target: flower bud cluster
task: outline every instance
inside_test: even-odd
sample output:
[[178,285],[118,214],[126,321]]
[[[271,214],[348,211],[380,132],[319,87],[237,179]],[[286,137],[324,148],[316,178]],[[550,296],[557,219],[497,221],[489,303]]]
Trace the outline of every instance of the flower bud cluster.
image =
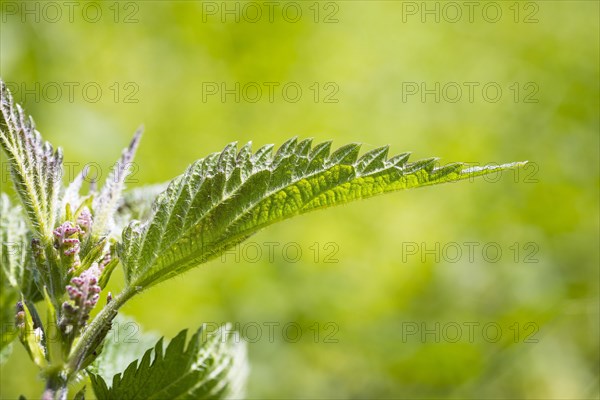
[[89,317],[91,311],[97,303],[101,289],[98,283],[98,279],[101,272],[99,265],[94,262],[90,268],[82,272],[80,276],[71,278],[71,284],[66,286],[67,293],[70,300],[64,302],[62,306],[63,313],[60,325],[65,333],[69,333],[77,329],[84,327]]
[[61,252],[61,258],[65,258],[67,264],[70,268],[70,272],[80,265],[80,259],[79,255],[80,249],[80,236],[83,232],[81,228],[77,225],[73,225],[71,221],[67,221],[56,228],[53,232],[55,238],[54,247]]

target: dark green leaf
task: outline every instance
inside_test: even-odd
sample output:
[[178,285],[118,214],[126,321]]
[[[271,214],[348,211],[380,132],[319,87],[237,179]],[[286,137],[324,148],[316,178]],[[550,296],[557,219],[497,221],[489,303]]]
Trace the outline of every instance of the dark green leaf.
[[186,331],[182,331],[169,344],[165,352],[163,349],[163,339],[159,340],[155,347],[146,351],[140,361],[134,361],[121,373],[114,376],[110,388],[99,374],[90,373],[94,393],[99,400],[112,399],[126,400],[131,399],[213,399],[240,398],[243,394],[247,370],[245,343],[227,326],[214,333],[208,334],[202,329],[193,335],[186,348]]

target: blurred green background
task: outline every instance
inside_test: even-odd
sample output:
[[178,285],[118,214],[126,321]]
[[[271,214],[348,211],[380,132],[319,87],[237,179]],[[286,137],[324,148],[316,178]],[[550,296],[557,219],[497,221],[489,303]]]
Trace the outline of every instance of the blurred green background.
[[[64,149],[66,159],[77,170],[88,161],[97,162],[105,175],[139,124],[146,126],[131,187],[165,181],[182,172],[189,163],[234,141],[279,144],[292,135],[334,141],[334,145],[363,141],[365,150],[389,143],[393,154],[412,150],[415,158],[439,156],[443,162],[462,161],[485,163],[530,160],[532,166],[515,174],[389,195],[298,218],[265,230],[223,257],[142,294],[122,309],[146,329],[171,337],[184,328],[196,329],[201,323],[235,322],[250,339],[249,355],[252,366],[248,390],[249,398],[477,398],[586,399],[599,397],[599,214],[599,3],[595,1],[475,2],[317,1],[257,3],[241,2],[160,1],[88,3],[2,1],[0,74],[33,117],[45,138]],[[39,397],[43,385],[21,346],[15,346],[12,357],[1,369],[1,398]],[[3,168],[2,191],[8,191],[7,175]]]

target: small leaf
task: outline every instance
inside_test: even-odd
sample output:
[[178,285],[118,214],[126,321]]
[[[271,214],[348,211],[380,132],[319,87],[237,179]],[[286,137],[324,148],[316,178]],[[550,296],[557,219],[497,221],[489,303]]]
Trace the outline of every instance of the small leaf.
[[163,349],[163,338],[154,347],[146,351],[141,360],[132,362],[123,372],[114,376],[110,388],[101,375],[90,373],[94,393],[99,400],[110,399],[172,399],[177,398],[200,399],[214,399],[239,398],[244,395],[245,382],[248,370],[245,345],[238,335],[233,333],[230,326],[226,326],[213,334],[206,334],[202,328],[193,335],[186,348],[186,331],[182,331],[169,344],[165,352]]
[[[386,160],[388,148],[383,147],[370,151],[358,159],[359,144],[346,145],[330,154],[331,142],[316,144],[311,151],[307,140],[299,142],[294,138],[288,141],[273,155],[271,146],[264,146],[252,157],[248,157],[249,145],[243,146],[236,160],[243,160],[245,174],[239,174],[233,164],[236,159],[233,144],[228,145],[221,154],[214,154],[196,162],[182,175],[175,179],[163,193],[158,196],[152,208],[153,213],[144,223],[134,222],[123,230],[123,241],[118,249],[129,287],[145,288],[185,271],[218,255],[252,235],[262,228],[285,219],[314,210],[394,191],[462,180],[503,169],[520,167],[518,163],[480,169],[466,168],[461,162],[437,168],[437,159],[433,158],[408,163],[408,152]],[[253,165],[249,174],[248,158]]]
[[93,202],[94,214],[93,234],[96,239],[107,234],[112,230],[114,222],[113,217],[120,199],[122,190],[124,189],[126,179],[142,135],[142,128],[139,128],[135,133],[130,145],[122,151],[122,156],[108,176],[104,186]]

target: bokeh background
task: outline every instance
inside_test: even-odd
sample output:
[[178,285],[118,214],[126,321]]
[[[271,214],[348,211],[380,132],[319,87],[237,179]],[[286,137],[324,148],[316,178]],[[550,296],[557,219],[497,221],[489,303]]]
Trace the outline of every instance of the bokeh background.
[[[141,1],[83,3],[2,1],[0,74],[33,117],[45,138],[62,147],[74,170],[93,161],[105,175],[139,124],[146,128],[130,187],[166,181],[183,171],[189,163],[234,141],[279,144],[292,135],[334,141],[334,145],[363,141],[365,150],[389,143],[393,154],[411,150],[415,158],[439,156],[443,162],[458,161],[489,163],[530,160],[532,165],[519,173],[389,195],[298,218],[259,232],[247,245],[139,296],[122,309],[146,330],[171,337],[182,329],[231,321],[248,337],[252,368],[248,388],[249,398],[485,398],[586,399],[599,397],[599,225],[599,3],[595,1],[465,2],[339,1],[255,2]],[[22,348],[16,345],[11,358],[1,369],[1,398],[40,397],[42,383]],[[3,167],[2,191],[11,190]],[[113,290],[118,290],[122,277],[117,273]]]

